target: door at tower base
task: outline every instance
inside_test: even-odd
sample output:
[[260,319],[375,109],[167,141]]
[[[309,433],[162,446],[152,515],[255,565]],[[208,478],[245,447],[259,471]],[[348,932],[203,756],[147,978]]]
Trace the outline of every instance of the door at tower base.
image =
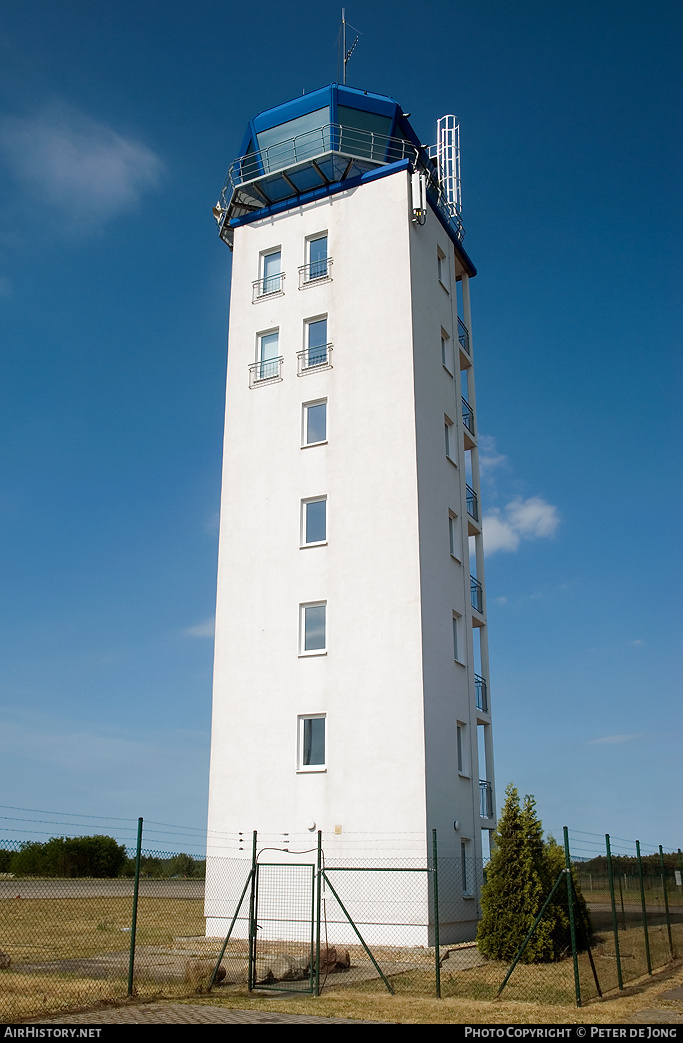
[[[436,941],[434,879],[431,869],[415,864],[363,866],[326,864],[321,897],[321,937],[328,939],[329,944],[351,946],[359,944],[358,932],[366,944],[403,947],[433,946]],[[315,880],[315,863],[293,855],[290,862],[264,862],[259,865],[253,901],[259,941],[299,941],[315,934],[316,908],[311,880]],[[252,864],[245,859],[207,859],[207,888],[205,900],[206,937],[226,938],[239,904],[239,913],[232,927],[231,938],[242,941],[249,937],[250,886],[245,890]],[[439,942],[444,945],[473,940],[476,934],[479,906],[474,894],[463,894],[459,866],[456,859],[440,858],[438,874]],[[477,873],[477,892],[481,883],[481,873]]]

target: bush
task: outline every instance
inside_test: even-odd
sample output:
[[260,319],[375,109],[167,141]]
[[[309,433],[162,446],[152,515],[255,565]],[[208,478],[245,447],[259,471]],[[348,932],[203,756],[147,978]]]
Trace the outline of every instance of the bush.
[[[564,851],[552,838],[544,845],[542,826],[537,817],[534,798],[527,795],[521,808],[516,787],[509,785],[506,792],[506,801],[494,837],[494,847],[481,894],[482,917],[477,934],[477,947],[488,958],[508,961],[514,958],[535,921],[559,874],[565,867]],[[521,957],[524,963],[544,962],[559,959],[571,946],[566,884],[561,882]],[[580,893],[575,875],[572,870],[578,901],[575,907],[585,920],[590,937],[590,922],[586,905]],[[577,931],[577,941],[581,942],[581,932]]]

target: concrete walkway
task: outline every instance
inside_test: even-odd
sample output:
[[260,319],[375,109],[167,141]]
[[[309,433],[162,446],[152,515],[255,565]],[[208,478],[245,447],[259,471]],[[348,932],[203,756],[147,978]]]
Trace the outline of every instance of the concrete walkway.
[[378,1023],[354,1019],[334,1018],[279,1012],[234,1009],[204,1004],[186,1004],[153,1002],[145,1004],[126,1005],[119,1007],[43,1020],[30,1024],[49,1025],[67,1024],[72,1025],[97,1025],[164,1024],[187,1025],[220,1024],[313,1024],[318,1025],[341,1024],[353,1025]]

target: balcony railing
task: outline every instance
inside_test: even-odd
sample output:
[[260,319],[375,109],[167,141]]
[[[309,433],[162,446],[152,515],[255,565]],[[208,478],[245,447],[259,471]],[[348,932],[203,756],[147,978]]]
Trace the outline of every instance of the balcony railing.
[[469,355],[471,354],[470,347],[470,335],[467,328],[458,316],[457,324],[458,326],[458,339],[461,346],[465,352]]
[[463,423],[470,433],[474,436],[475,434],[475,429],[474,412],[472,408],[465,398],[462,396],[462,403]]
[[256,280],[252,282],[252,301],[254,302],[262,298],[284,293],[284,273],[277,273],[279,274]]
[[488,700],[487,683],[485,679],[479,675],[475,673],[475,686],[476,706],[478,710],[488,713]]
[[447,200],[437,175],[436,166],[429,158],[425,148],[415,146],[405,139],[392,137],[372,131],[333,123],[315,128],[257,151],[251,151],[235,160],[230,166],[215,213],[221,237],[232,247],[233,220],[306,192],[361,175],[378,166],[406,160],[427,178],[427,193],[459,242],[464,235],[459,206]]
[[331,361],[332,343],[307,348],[297,353],[298,367],[298,375],[300,376],[314,371],[331,368]]
[[480,800],[480,814],[482,818],[489,819],[493,818],[492,786],[490,782],[486,780],[479,780]]
[[469,485],[466,485],[466,506],[468,515],[476,521],[479,521],[478,496]]
[[282,380],[282,364],[284,360],[282,356],[257,362],[249,366],[249,387],[251,388],[264,383]]
[[483,591],[481,583],[473,576],[471,576],[471,603],[473,608],[479,613],[483,613]]
[[298,269],[299,275],[299,288],[301,289],[314,283],[322,282],[331,280],[331,269],[333,262],[333,258],[324,258],[313,262]]

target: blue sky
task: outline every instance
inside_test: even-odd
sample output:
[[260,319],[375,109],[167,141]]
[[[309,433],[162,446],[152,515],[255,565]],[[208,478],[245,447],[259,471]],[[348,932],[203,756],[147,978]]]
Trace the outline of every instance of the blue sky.
[[[93,830],[132,841],[138,815],[146,818],[146,846],[199,851],[206,816],[214,608],[230,254],[217,237],[211,209],[252,114],[336,80],[340,8],[304,0],[293,8],[265,0],[255,19],[244,6],[222,2],[24,0],[0,5],[0,834],[16,840]],[[682,846],[679,550],[680,218],[676,128],[680,90],[680,7],[670,2],[530,0],[385,5],[371,0],[345,10],[361,36],[347,72],[349,84],[395,97],[427,144],[440,114],[460,117],[465,244],[480,272],[472,286],[479,425],[483,440],[491,676],[498,795],[510,781],[535,796],[546,828],[571,827],[580,854],[605,833],[671,848]]]

